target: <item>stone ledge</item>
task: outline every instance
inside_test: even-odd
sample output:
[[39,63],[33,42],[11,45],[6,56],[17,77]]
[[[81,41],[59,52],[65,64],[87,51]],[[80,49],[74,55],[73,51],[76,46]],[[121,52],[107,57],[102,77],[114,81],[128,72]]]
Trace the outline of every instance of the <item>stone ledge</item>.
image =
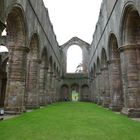
[[140,108],[134,109],[136,108],[123,108],[121,112],[121,114],[127,115],[128,117],[135,118],[139,118],[140,116]]

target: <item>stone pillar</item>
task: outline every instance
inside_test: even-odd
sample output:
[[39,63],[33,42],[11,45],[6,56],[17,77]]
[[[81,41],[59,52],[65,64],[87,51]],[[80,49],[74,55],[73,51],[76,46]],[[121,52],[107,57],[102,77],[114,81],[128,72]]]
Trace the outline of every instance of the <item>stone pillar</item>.
[[27,83],[27,97],[26,108],[32,109],[35,108],[39,108],[39,89],[38,85],[39,81],[38,79],[39,75],[39,66],[40,60],[38,59],[34,59],[28,62],[29,63],[28,68],[28,75],[27,80],[28,78]]
[[101,105],[101,86],[100,88],[101,84],[101,73],[100,72],[95,74],[98,76],[96,76],[97,80],[96,87],[97,85],[97,91],[96,89],[97,95],[97,104]]
[[105,72],[104,74],[104,68],[101,68],[101,75],[100,88],[100,93],[101,105],[104,106],[105,94],[105,80],[104,82],[105,78],[105,74],[104,76]]
[[55,82],[56,88],[56,101],[59,101],[60,99],[60,79],[58,75],[56,77],[56,84]]
[[[61,78],[59,76],[58,79],[57,90],[58,94],[57,92],[58,96],[58,101],[62,101],[62,95],[61,91],[62,93],[61,88]],[[69,89],[68,88],[68,90],[69,90]]]
[[55,102],[56,102],[56,76],[54,72],[52,75],[52,101]]
[[94,77],[95,81],[94,79],[95,83],[94,96],[94,102],[97,103],[98,101],[98,82],[97,75]]
[[106,67],[102,68],[103,77],[102,81],[103,83],[102,87],[103,85],[103,106],[105,107],[109,107],[110,103],[110,94],[109,81],[109,76],[108,69],[109,68]]
[[108,62],[109,64],[109,73],[110,89],[110,99],[111,101],[110,105],[110,109],[112,109],[114,111],[120,111],[122,109],[123,105],[123,94],[122,87],[121,72],[120,63],[120,59],[116,59],[112,60]]
[[47,73],[47,79],[46,86],[47,100],[49,101],[47,101],[49,104],[52,103],[51,94],[51,73],[52,73],[50,69],[51,68],[48,68]]
[[40,69],[40,73],[39,86],[39,105],[43,106],[47,105],[46,95],[45,86],[46,82],[46,78],[45,73],[46,73],[46,69],[44,65],[41,65]]
[[95,97],[94,92],[95,87],[94,83],[94,79],[92,77],[90,80],[90,87],[91,97],[90,101],[93,102],[94,102],[94,95]]
[[130,117],[140,117],[140,87],[139,70],[139,62],[138,58],[140,58],[140,46],[134,45],[125,45],[127,46],[122,46],[120,49],[121,55],[122,77],[123,83],[124,101],[124,108],[122,109],[122,113],[128,115]]
[[21,113],[25,111],[25,86],[26,68],[26,64],[27,52],[30,50],[27,47],[23,46],[16,46],[16,48],[14,43],[13,43],[14,45],[9,45],[9,59],[8,76],[7,76],[8,78],[6,91],[5,102],[5,112],[7,113],[16,114]]
[[48,91],[49,93],[48,89],[49,89],[48,81],[47,77],[48,79],[47,75],[48,77],[48,67],[45,66],[44,79],[44,87],[45,101],[45,105],[49,104],[48,103],[49,97]]

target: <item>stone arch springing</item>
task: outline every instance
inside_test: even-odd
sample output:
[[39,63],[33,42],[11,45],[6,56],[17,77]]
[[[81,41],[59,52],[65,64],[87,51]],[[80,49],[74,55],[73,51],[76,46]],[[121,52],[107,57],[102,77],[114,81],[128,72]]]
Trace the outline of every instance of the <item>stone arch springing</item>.
[[129,4],[124,8],[124,12],[122,16],[123,17],[122,19],[121,26],[122,46],[120,47],[121,57],[121,63],[123,82],[124,101],[124,107],[122,111],[123,113],[128,115],[131,116],[139,116],[136,109],[134,109],[132,114],[131,109],[132,108],[140,108],[140,93],[139,95],[140,87],[140,44],[140,31],[139,33],[140,27],[140,16],[138,11],[134,5],[130,4],[129,6]]
[[27,86],[26,103],[26,107],[29,108],[38,108],[39,106],[39,91],[38,87],[39,79],[38,81],[39,73],[39,66],[40,62],[39,55],[39,38],[37,33],[33,33],[31,37],[30,43],[29,46],[30,51],[29,51],[27,59],[27,80],[26,84]]
[[120,111],[123,105],[123,99],[122,84],[121,69],[120,58],[120,54],[119,50],[118,43],[116,36],[112,33],[109,38],[108,51],[109,49],[109,72],[110,78],[109,76],[110,82],[110,96],[111,100],[110,107],[112,110]]
[[122,23],[121,22],[121,27],[122,43],[123,45],[140,44],[140,34],[139,30],[140,26],[139,28],[140,22],[140,16],[138,11],[135,7],[135,6],[131,4],[132,5],[128,5],[125,7]]
[[19,112],[23,112],[25,109],[25,103],[24,101],[25,93],[26,67],[26,61],[28,49],[26,45],[27,44],[26,41],[27,31],[26,20],[22,7],[18,6],[13,6],[12,8],[7,15],[6,21],[7,25],[6,27],[7,35],[7,43],[6,45],[9,51],[9,59],[8,64],[9,62],[8,73],[7,78],[8,78],[7,82],[7,86],[5,102],[5,110],[8,112],[15,112],[15,113]]

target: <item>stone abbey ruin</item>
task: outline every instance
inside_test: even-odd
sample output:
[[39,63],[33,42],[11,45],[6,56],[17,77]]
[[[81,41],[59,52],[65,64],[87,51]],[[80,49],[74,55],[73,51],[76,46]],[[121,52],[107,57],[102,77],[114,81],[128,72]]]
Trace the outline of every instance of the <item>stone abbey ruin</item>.
[[[131,117],[140,117],[140,14],[140,0],[103,0],[98,21],[93,36],[93,40],[91,44],[89,44],[77,37],[74,37],[61,46],[58,45],[48,13],[48,11],[42,0],[0,0],[0,30],[1,34],[0,41],[0,45],[7,46],[8,52],[0,52],[0,107],[4,109],[5,113],[12,113],[16,114],[24,112],[28,109],[38,108],[41,106],[46,106],[52,103],[65,100],[65,98],[70,101],[72,100],[72,91],[74,90],[79,93],[79,101],[89,101],[111,109],[115,111],[119,111]],[[82,70],[80,73],[66,73],[67,57],[67,50],[72,45],[78,45],[82,50],[83,57]],[[6,29],[7,35],[2,36],[2,32]]]

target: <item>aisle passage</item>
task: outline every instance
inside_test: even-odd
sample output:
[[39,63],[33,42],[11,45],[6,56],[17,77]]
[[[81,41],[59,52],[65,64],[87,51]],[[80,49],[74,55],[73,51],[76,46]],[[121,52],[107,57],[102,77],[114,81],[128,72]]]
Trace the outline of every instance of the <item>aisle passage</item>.
[[45,108],[39,109],[29,113],[26,113],[18,117],[0,122],[0,140],[140,140],[140,123],[135,121],[131,120],[125,116],[117,114],[113,112],[91,103],[71,102],[66,102],[64,103],[57,103],[49,106]]

